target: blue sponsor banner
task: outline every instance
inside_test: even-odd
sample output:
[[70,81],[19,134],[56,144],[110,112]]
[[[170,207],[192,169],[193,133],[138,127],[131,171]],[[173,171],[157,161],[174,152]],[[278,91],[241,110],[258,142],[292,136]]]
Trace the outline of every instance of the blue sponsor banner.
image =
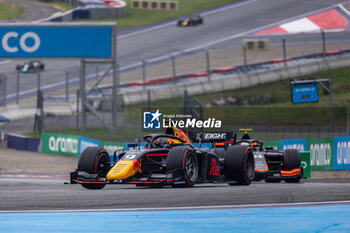
[[350,168],[350,136],[343,136],[341,137],[334,137],[334,158],[333,162],[334,166],[334,170],[349,170]]
[[318,88],[317,83],[307,83],[303,84],[293,84],[292,87],[292,97],[293,103],[300,103],[317,102],[319,101]]
[[307,140],[305,139],[290,139],[288,140],[281,140],[280,143],[280,147],[281,151],[283,151],[287,149],[296,149],[300,152],[302,152],[307,151],[308,147],[307,146]]
[[[212,148],[212,144],[210,143],[201,143],[201,148],[211,150]],[[197,148],[199,147],[199,143],[193,143],[193,145],[196,149]]]
[[0,27],[0,39],[2,43],[0,45],[0,57],[13,58],[38,57],[60,57],[83,58],[112,58],[112,26],[104,25],[86,26],[74,24],[70,26],[66,25],[62,26],[55,24],[51,26],[31,26],[20,25],[18,26],[2,24]]
[[79,145],[80,143],[79,150],[79,154],[81,154],[86,148],[91,146],[94,147],[101,147],[101,142],[97,140],[87,138],[83,137],[80,137],[79,140]]

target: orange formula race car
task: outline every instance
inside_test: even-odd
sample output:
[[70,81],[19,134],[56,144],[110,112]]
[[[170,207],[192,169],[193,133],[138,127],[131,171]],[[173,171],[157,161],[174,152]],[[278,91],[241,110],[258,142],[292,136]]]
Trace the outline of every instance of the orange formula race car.
[[[110,161],[110,157],[105,149],[98,147],[89,147],[83,151],[79,160],[77,170],[71,173],[71,183],[78,183],[88,189],[100,189],[104,187],[108,184],[134,184],[137,186],[155,186],[192,187],[196,184],[201,183],[214,183],[225,182],[231,185],[249,185],[252,181],[254,177],[254,156],[252,147],[248,144],[233,144],[226,148],[217,155],[215,151],[201,148],[201,141],[212,142],[225,142],[231,140],[233,133],[204,133],[198,134],[190,140],[187,132],[178,128],[172,127],[166,129],[165,134],[153,134],[145,135],[144,140],[148,143],[142,148],[138,147],[136,143],[134,149],[119,154],[119,161],[115,152],[113,162]],[[199,146],[195,148],[191,142],[199,141]]]

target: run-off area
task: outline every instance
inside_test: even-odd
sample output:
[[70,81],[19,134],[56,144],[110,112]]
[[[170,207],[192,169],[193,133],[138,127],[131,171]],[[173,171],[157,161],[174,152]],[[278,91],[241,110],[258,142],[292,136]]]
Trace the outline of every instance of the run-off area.
[[33,213],[4,213],[0,214],[0,232],[33,232],[37,233],[44,232],[134,232],[183,232],[187,231],[194,232],[274,232],[278,231],[289,232],[349,232],[350,228],[350,204],[338,205],[299,206],[283,207],[239,208],[228,208],[193,210],[186,210],[182,209],[174,210],[105,211],[91,212],[55,212]]

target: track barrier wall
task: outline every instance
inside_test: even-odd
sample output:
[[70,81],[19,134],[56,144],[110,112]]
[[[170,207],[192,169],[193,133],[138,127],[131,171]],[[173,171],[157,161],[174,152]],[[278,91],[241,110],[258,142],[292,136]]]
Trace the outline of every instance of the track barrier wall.
[[[277,150],[294,149],[298,149],[300,153],[303,163],[306,163],[307,167],[312,171],[348,170],[350,170],[350,136],[339,137],[316,139],[293,139],[277,141],[265,142],[264,146],[272,147]],[[137,144],[137,146],[143,147],[147,144],[144,142],[125,142],[115,142],[101,141],[79,136],[59,134],[49,133],[44,132],[41,139],[27,137],[15,134],[10,134],[6,135],[7,139],[7,147],[20,150],[33,151],[40,151],[44,153],[74,156],[78,157],[87,146],[99,146],[106,149],[113,160],[113,154],[115,150],[120,150],[118,153],[122,152],[122,149],[127,150],[132,149],[133,145]],[[200,147],[210,149],[213,147],[210,143],[202,143]],[[199,148],[199,144],[195,143],[194,146]]]
[[334,137],[334,145],[333,149],[334,153],[334,170],[349,170],[350,168],[350,136],[344,136],[342,137]]
[[[314,139],[300,139],[280,140],[280,147],[282,151],[286,149],[298,149],[301,153],[309,150],[310,154],[310,163],[311,171],[319,171],[342,170],[350,170],[350,136],[343,136],[339,137],[328,138]],[[276,141],[274,142],[267,142],[263,144],[268,145],[272,143],[276,146]]]
[[326,138],[322,139],[307,139],[308,149],[310,152],[311,165],[315,171],[330,170],[334,169],[333,168],[333,158],[334,158],[332,149],[333,147],[333,139],[331,138]]
[[40,139],[38,138],[34,138],[26,137],[21,135],[13,134],[7,134],[7,147],[10,148],[21,150],[32,151],[38,151],[40,142]]

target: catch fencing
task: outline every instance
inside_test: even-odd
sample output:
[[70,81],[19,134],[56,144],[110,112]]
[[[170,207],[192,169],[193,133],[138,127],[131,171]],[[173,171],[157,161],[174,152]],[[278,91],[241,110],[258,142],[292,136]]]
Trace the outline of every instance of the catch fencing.
[[[320,31],[313,33],[303,33],[271,37],[263,36],[247,36],[231,40],[224,43],[194,50],[176,51],[163,57],[141,57],[133,62],[133,66],[121,67],[119,76],[124,103],[129,104],[143,102],[147,104],[147,90],[150,91],[150,101],[154,101],[161,94],[159,89],[163,89],[166,96],[174,98],[181,98],[185,89],[188,89],[188,95],[218,91],[224,91],[256,85],[263,83],[263,77],[266,76],[266,81],[273,81],[272,76],[281,79],[289,78],[291,73],[297,73],[301,76],[307,73],[303,71],[303,65],[311,61],[316,61],[315,65],[307,67],[319,66],[312,70],[318,72],[330,67],[330,63],[339,58],[347,57],[350,49],[350,31],[343,32],[344,39],[339,41],[337,32],[326,32]],[[77,125],[79,110],[77,106],[79,102],[79,84],[80,70],[79,63],[75,62],[72,66],[60,71],[48,69],[40,73],[23,74],[15,72],[8,74],[7,90],[16,90],[17,94],[4,101],[4,91],[0,91],[0,106],[10,102],[22,103],[19,92],[24,90],[26,83],[31,82],[38,83],[38,87],[44,92],[44,98],[46,103],[66,102],[71,108],[70,117],[66,118],[62,115],[56,113],[48,117],[45,124],[48,129],[59,129],[70,128]],[[96,81],[106,70],[106,65],[100,64],[86,64],[87,88],[93,86]],[[97,89],[89,94],[102,98],[111,96],[112,76],[108,74],[99,84]],[[91,100],[91,104],[95,106],[100,112],[109,111],[108,102]],[[46,80],[55,76],[55,81],[61,83],[60,88],[52,88]],[[135,92],[135,96],[126,94],[125,90],[140,87],[144,92]],[[274,140],[274,135],[281,135],[267,130],[266,139]],[[229,98],[224,101],[224,106],[235,106],[236,103]],[[207,82],[186,82],[200,77],[206,78]],[[213,78],[224,75],[228,76],[219,81],[211,82]],[[168,84],[174,88],[160,87],[152,84]],[[286,129],[285,138],[295,137],[295,131],[289,135]],[[122,119],[118,119],[118,125],[125,123]],[[90,125],[101,125],[92,121]],[[111,122],[117,120],[108,118],[107,121]],[[219,103],[223,100],[219,99],[213,102]],[[298,132],[302,137],[306,132]],[[345,60],[340,66],[346,66]],[[241,105],[250,104],[243,101]],[[137,97],[139,101],[132,101]],[[258,46],[252,47],[251,43]],[[256,72],[250,75],[250,71]],[[36,94],[32,94],[34,100]],[[340,131],[337,135],[343,135]],[[134,136],[130,135],[130,140]]]

